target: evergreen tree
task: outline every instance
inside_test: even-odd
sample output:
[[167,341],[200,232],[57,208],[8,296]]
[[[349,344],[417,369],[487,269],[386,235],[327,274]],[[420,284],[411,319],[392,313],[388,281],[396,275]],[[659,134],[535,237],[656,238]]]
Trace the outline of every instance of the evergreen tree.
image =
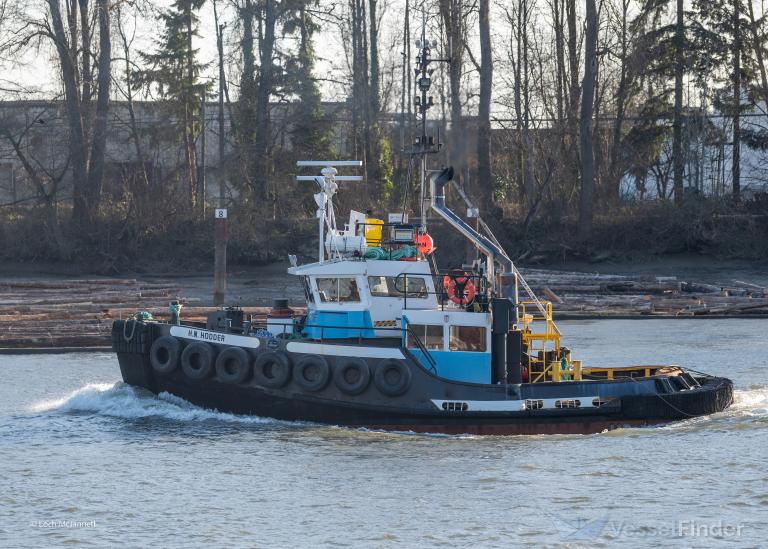
[[372,128],[373,141],[372,145],[372,149],[375,156],[376,167],[372,174],[378,183],[379,197],[382,200],[389,200],[392,196],[394,188],[394,168],[392,150],[390,138],[383,133],[380,123],[377,121]]
[[[702,32],[702,45],[711,61],[712,77],[721,86],[714,89],[713,105],[721,112],[732,119],[732,169],[731,173],[732,193],[735,200],[739,198],[741,188],[740,163],[741,138],[742,132],[740,116],[750,106],[744,104],[746,84],[754,79],[756,74],[754,56],[747,33],[751,24],[743,18],[746,11],[742,0],[696,0],[694,6],[706,31]],[[754,142],[749,135],[746,143],[750,145]]]
[[[689,39],[686,14],[683,8],[683,0],[648,0],[643,5],[640,13],[634,22],[634,26],[641,33],[636,50],[642,58],[647,61],[647,66],[643,67],[636,65],[635,69],[642,72],[643,77],[654,79],[663,86],[669,81],[673,81],[672,130],[672,139],[673,185],[675,201],[679,203],[683,196],[684,154],[682,145],[683,121],[683,80],[689,66],[687,57],[690,57],[692,44]],[[674,16],[668,24],[661,25],[657,23],[674,7]],[[666,96],[669,90],[665,88],[660,95]],[[653,101],[654,93],[649,93],[649,100]]]
[[201,108],[211,83],[201,83],[199,76],[206,65],[197,60],[198,49],[193,46],[193,40],[199,36],[198,28],[199,20],[196,12],[203,6],[205,0],[175,0],[169,9],[161,14],[163,30],[156,42],[156,50],[152,53],[142,53],[142,58],[149,67],[137,74],[137,79],[149,86],[154,86],[159,96],[167,102],[171,116],[171,129],[181,135],[185,164],[184,169],[188,187],[190,207],[194,210],[202,207],[205,198],[202,194],[203,190],[199,184],[196,142],[201,130]]
[[286,85],[294,90],[298,100],[295,105],[291,135],[293,150],[297,156],[306,159],[330,159],[335,155],[332,139],[332,127],[330,118],[323,110],[321,94],[313,74],[314,68],[314,50],[311,36],[317,28],[307,11],[307,0],[301,0],[295,17],[285,23],[284,31],[288,33],[298,30],[300,39],[298,55],[286,66]]
[[[673,189],[675,202],[681,203],[684,191],[684,167],[687,155],[684,136],[687,121],[683,101],[684,79],[686,75],[700,84],[708,78],[709,60],[702,42],[707,39],[707,30],[699,24],[695,13],[683,11],[683,0],[649,0],[643,4],[640,14],[632,22],[632,30],[637,36],[630,66],[630,79],[637,82],[645,82],[647,89],[645,104],[639,108],[652,118],[639,124],[632,133],[631,150],[661,153],[662,149],[660,139],[668,139],[670,128],[672,141]],[[648,166],[651,159],[645,156],[638,164]],[[668,126],[667,118],[672,118],[672,126]],[[632,171],[637,175],[637,166]]]

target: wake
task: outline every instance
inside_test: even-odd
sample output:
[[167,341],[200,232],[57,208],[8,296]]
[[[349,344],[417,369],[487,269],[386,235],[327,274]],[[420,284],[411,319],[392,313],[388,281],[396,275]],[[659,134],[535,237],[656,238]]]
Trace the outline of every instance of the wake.
[[183,422],[218,421],[233,423],[256,424],[278,423],[277,420],[253,416],[241,416],[200,408],[176,396],[166,393],[156,395],[120,382],[112,384],[105,383],[89,384],[62,398],[39,402],[31,407],[31,411],[39,413],[51,412],[72,413],[89,413],[102,416],[127,419],[157,418]]
[[768,416],[768,386],[755,386],[745,390],[734,390],[734,402],[731,407],[730,410],[737,414],[749,416]]

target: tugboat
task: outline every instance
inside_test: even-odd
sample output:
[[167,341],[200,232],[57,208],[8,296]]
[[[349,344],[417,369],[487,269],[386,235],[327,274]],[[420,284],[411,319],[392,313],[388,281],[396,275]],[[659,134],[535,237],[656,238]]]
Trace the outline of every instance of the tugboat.
[[[415,102],[421,116],[421,132],[410,155],[420,161],[420,219],[411,224],[404,210],[383,220],[353,210],[341,229],[337,225],[333,202],[340,183],[360,181],[359,175],[339,175],[338,169],[360,167],[360,161],[299,161],[298,168],[320,170],[320,175],[299,175],[297,179],[317,183],[318,261],[300,266],[294,255],[287,273],[300,279],[306,296],[307,314],[297,317],[286,299],[276,300],[264,326],[245,316],[241,308],[233,307],[210,313],[205,323],[184,322],[176,312],[168,323],[139,316],[113,323],[112,340],[124,382],[157,393],[168,392],[201,407],[279,419],[388,430],[454,434],[512,435],[516,434],[595,433],[622,427],[655,425],[720,412],[733,403],[732,381],[667,364],[596,368],[583,365],[562,343],[550,303],[538,300],[487,225],[479,220],[476,229],[446,206],[445,190],[453,178],[453,168],[428,171],[427,158],[441,147],[426,131],[426,111],[433,103],[428,96],[431,55],[429,43],[422,37],[417,67],[420,95]],[[435,244],[427,229],[428,209],[471,242],[479,252],[476,262],[446,271],[437,268]]]

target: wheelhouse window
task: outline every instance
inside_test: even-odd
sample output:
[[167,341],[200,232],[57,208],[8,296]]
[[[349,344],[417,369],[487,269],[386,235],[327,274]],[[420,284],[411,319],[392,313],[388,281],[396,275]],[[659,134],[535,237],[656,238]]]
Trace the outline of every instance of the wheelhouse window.
[[486,352],[486,328],[477,326],[450,326],[449,349],[452,351],[461,351],[482,352]]
[[393,297],[400,298],[404,297],[413,298],[426,298],[428,294],[425,278],[420,277],[398,276],[399,277],[376,276],[369,276],[368,280],[371,291],[371,295],[375,297]]
[[414,336],[417,336],[423,345],[429,350],[443,350],[443,325],[427,325],[409,324],[408,343],[408,348],[418,348],[419,346]]
[[331,303],[336,302],[360,302],[360,296],[355,278],[317,278],[316,283],[321,302]]

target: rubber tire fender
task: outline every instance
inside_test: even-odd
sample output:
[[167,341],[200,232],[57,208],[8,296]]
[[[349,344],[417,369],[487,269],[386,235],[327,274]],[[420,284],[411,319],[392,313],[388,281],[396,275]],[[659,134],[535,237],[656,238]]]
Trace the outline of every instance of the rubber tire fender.
[[[371,373],[370,368],[366,361],[358,358],[351,358],[343,361],[340,366],[335,367],[333,374],[334,382],[339,389],[344,393],[350,395],[357,395],[363,392],[369,385],[371,378]],[[358,372],[358,377],[357,381],[352,382],[347,379],[347,374],[354,369]]]
[[290,358],[287,353],[279,351],[267,351],[258,355],[253,364],[253,372],[254,378],[258,384],[270,388],[275,389],[283,387],[290,379],[292,371],[292,364]]
[[163,336],[154,341],[150,349],[150,362],[155,372],[162,374],[169,374],[176,370],[179,364],[182,346],[180,341],[172,336]]
[[225,383],[234,384],[240,384],[247,380],[251,372],[251,362],[247,353],[244,349],[237,347],[228,347],[217,356],[215,363],[215,368],[217,376]]
[[[393,359],[387,359],[377,366],[374,375],[374,383],[380,392],[385,395],[393,397],[402,395],[409,389],[411,382],[412,374],[405,362]],[[393,383],[388,378],[388,374],[395,370],[399,376],[399,380]]]
[[186,346],[181,355],[181,363],[182,369],[186,375],[191,379],[199,381],[210,377],[214,369],[215,355],[214,348],[208,343],[196,341]]
[[[327,361],[324,357],[317,355],[307,355],[298,360],[294,367],[293,372],[294,381],[303,389],[312,392],[316,392],[322,390],[328,383],[331,376],[331,368]],[[306,376],[308,370],[313,367],[318,369],[318,375],[315,379],[311,379]]]

